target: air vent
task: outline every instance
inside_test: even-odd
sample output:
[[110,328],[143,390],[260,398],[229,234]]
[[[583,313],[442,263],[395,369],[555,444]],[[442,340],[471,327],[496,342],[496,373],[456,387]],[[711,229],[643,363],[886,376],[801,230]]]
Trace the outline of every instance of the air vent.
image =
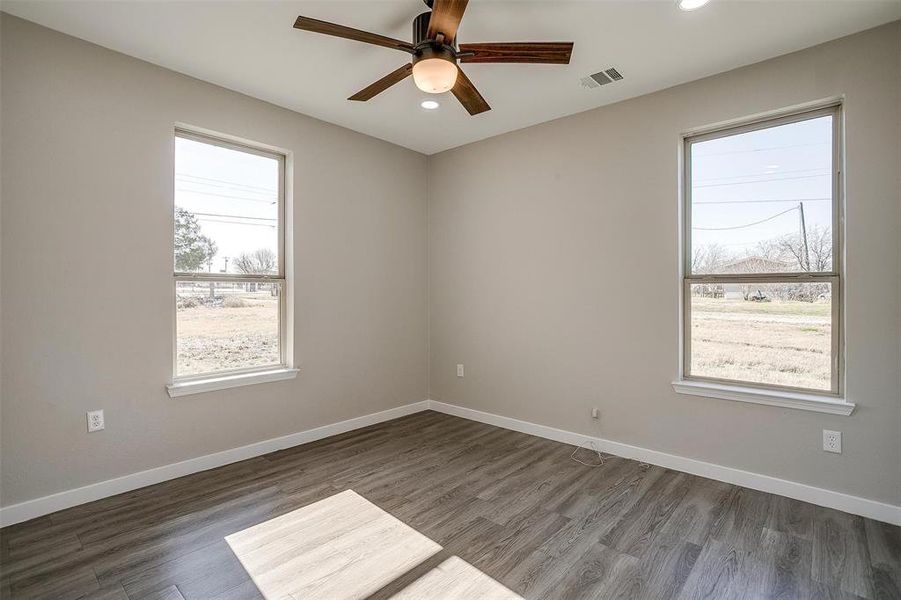
[[623,77],[619,71],[615,68],[612,67],[586,77],[581,78],[580,81],[582,87],[590,89],[595,88],[623,79]]
[[597,73],[590,75],[590,79],[597,83],[599,85],[605,85],[610,83],[613,81],[602,71]]
[[611,67],[605,70],[604,72],[611,80],[616,81],[623,79],[623,77],[620,73],[616,68]]

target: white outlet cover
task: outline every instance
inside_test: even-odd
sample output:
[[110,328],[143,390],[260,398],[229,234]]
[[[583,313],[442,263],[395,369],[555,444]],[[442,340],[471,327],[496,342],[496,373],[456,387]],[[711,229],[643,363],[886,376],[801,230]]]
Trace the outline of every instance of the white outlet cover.
[[90,411],[86,413],[87,419],[87,429],[89,433],[99,431],[105,429],[105,422],[103,410]]
[[457,377],[464,377],[464,365],[462,364],[458,364],[456,365],[457,373]]
[[823,450],[827,452],[838,453],[842,453],[842,435],[840,431],[823,430]]

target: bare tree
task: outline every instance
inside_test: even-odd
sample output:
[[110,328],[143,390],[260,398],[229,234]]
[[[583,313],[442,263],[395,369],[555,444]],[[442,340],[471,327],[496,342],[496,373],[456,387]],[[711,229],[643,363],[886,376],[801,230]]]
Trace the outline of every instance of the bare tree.
[[706,252],[706,247],[699,245],[693,249],[691,261],[691,269],[692,273],[698,273],[702,267],[705,258]]
[[[267,248],[261,248],[252,252],[240,254],[234,261],[235,268],[242,273],[247,274],[276,274],[278,267],[277,258],[274,252]],[[249,282],[244,285],[246,291],[256,292],[258,284],[255,282]],[[271,293],[275,296],[277,288],[273,287]]]
[[792,234],[781,237],[776,241],[776,245],[783,259],[797,265],[801,271],[808,271],[819,272],[831,269],[832,261],[832,235],[830,227],[821,227],[815,225],[807,229],[807,249],[806,253],[804,242],[800,234]]
[[[756,256],[769,261],[779,262],[784,261],[785,257],[778,238],[774,238],[758,242],[753,253]],[[752,254],[749,251],[749,256]]]
[[730,257],[725,249],[718,243],[704,245],[700,245],[693,249],[691,269],[694,274],[702,274],[715,273],[722,269],[723,265],[728,262]]
[[249,253],[243,253],[234,260],[234,265],[237,270],[245,274],[275,274],[277,271],[277,258],[274,252],[267,248],[262,248]]
[[808,231],[808,242],[810,255],[812,263],[811,268],[817,271],[827,271],[832,269],[832,249],[833,244],[831,228],[815,226]]
[[[724,247],[717,243],[698,245],[693,249],[691,261],[691,269],[693,274],[709,274],[721,272],[731,258],[730,254]],[[718,284],[695,284],[692,288],[692,293],[704,297],[717,297],[722,295],[722,286]]]

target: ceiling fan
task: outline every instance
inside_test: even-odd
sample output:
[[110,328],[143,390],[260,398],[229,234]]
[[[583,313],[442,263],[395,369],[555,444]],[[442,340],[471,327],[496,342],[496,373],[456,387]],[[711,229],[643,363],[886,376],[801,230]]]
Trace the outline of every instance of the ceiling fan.
[[573,42],[514,42],[457,44],[456,33],[469,0],[423,0],[430,9],[413,19],[413,43],[307,17],[299,16],[294,24],[295,28],[353,40],[399,50],[412,55],[411,61],[348,98],[353,101],[367,101],[412,74],[416,86],[422,91],[435,94],[451,91],[472,116],[490,110],[489,105],[456,63],[532,63],[569,64]]

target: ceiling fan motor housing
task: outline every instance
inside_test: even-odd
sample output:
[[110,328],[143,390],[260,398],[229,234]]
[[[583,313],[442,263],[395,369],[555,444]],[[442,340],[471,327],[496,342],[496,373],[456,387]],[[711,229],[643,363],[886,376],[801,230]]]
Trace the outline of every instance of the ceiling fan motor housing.
[[412,60],[413,65],[423,60],[432,59],[443,59],[456,65],[456,55],[452,47],[444,46],[437,44],[429,44],[422,47],[417,47]]
[[434,94],[450,91],[455,84],[458,73],[456,50],[453,45],[453,40],[446,40],[443,35],[438,34],[438,39],[429,38],[429,28],[433,12],[429,11],[417,16],[413,22],[413,44],[412,73],[415,84],[421,91]]
[[447,61],[456,65],[457,61],[457,55],[456,50],[453,44],[455,40],[443,40],[444,44],[428,38],[428,30],[432,11],[427,11],[418,15],[413,22],[413,41],[414,51],[412,62],[414,65],[421,61],[431,59],[439,59]]
[[428,32],[430,20],[432,13],[431,11],[427,11],[418,15],[413,21],[413,46],[418,50],[422,48],[430,46],[438,48],[444,47],[448,49],[451,55],[455,56],[454,40],[443,40],[442,44],[434,40],[428,39]]

